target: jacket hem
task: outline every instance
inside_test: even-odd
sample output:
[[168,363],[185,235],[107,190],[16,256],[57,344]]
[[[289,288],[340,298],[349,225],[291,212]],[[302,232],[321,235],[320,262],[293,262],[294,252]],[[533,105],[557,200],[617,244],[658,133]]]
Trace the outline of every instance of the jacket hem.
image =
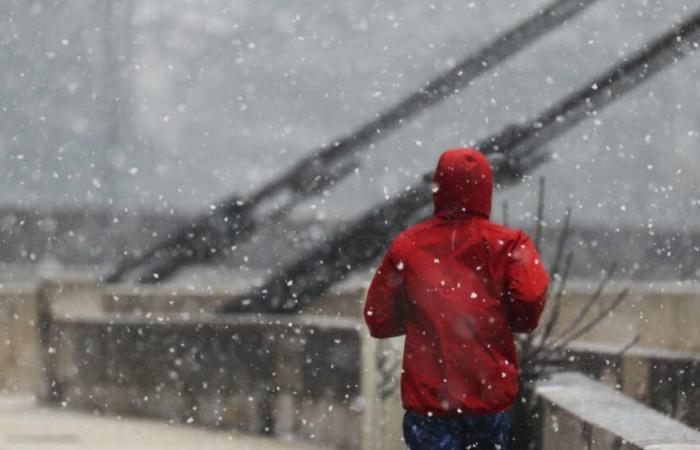
[[495,414],[506,411],[512,407],[514,403],[512,401],[511,403],[493,408],[483,408],[477,409],[463,408],[459,408],[452,410],[433,409],[404,405],[404,409],[406,410],[422,416],[429,416],[446,417],[466,415],[477,416],[486,416]]

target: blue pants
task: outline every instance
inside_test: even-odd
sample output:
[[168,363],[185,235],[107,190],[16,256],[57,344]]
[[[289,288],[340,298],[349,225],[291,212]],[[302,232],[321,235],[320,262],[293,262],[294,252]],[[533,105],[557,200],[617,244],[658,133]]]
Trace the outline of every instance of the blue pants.
[[482,416],[462,415],[443,417],[434,416],[430,417],[425,416],[409,411],[405,413],[403,424],[404,438],[409,450],[506,450],[509,437],[512,413],[511,409],[491,415]]

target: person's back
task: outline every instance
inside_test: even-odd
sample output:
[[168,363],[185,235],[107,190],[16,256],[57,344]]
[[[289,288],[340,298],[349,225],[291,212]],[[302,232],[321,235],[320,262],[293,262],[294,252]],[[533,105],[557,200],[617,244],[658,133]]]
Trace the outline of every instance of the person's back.
[[[490,165],[483,155],[472,149],[453,149],[442,154],[435,175],[435,217],[414,226],[399,235],[388,250],[369,288],[364,313],[371,335],[380,339],[406,334],[401,385],[403,405],[408,410],[404,423],[405,436],[410,448],[460,448],[473,442],[476,448],[505,448],[504,436],[487,438],[495,433],[507,434],[507,411],[512,405],[518,393],[518,368],[513,332],[531,332],[536,327],[544,305],[548,282],[545,268],[532,242],[524,232],[489,222],[493,184]],[[441,434],[448,446],[436,446],[431,439]],[[487,430],[501,422],[500,429]],[[455,431],[435,432],[436,428]]]

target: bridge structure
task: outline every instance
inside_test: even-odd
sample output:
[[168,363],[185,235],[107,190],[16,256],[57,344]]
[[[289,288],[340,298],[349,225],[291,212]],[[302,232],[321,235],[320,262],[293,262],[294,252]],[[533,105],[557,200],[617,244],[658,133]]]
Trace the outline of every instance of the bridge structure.
[[[491,42],[395,105],[355,130],[310,153],[279,178],[271,181],[246,198],[235,195],[223,200],[187,226],[172,233],[140,254],[125,257],[104,280],[110,282],[129,280],[149,284],[165,281],[186,265],[209,264],[224,257],[230,249],[248,240],[266,224],[282,222],[292,209],[304,200],[330,189],[360,164],[360,153],[372,149],[371,144],[407,123],[409,119],[452,96],[461,94],[473,80],[524,49],[593,4],[595,0],[557,0]],[[523,123],[511,125],[479,141],[475,146],[492,159],[497,187],[504,188],[517,184],[548,159],[548,143],[590,118],[694,51],[700,34],[700,12],[695,11],[667,32],[647,42],[635,53],[622,57],[618,63]],[[422,181],[407,187],[394,197],[373,206],[357,219],[342,224],[339,230],[282,267],[272,267],[264,285],[233,297],[221,312],[276,312],[287,313],[297,311],[353,272],[363,269],[376,262],[388,243],[401,229],[427,216],[432,196],[429,185],[430,173],[426,173]]]
[[[344,296],[328,296],[328,290],[352,272],[373,264],[397,231],[427,215],[432,193],[425,178],[368,211],[286,265],[272,268],[265,284],[246,293],[197,296],[174,292],[162,283],[187,264],[208,264],[226,257],[229,248],[252,238],[266,223],[282,221],[298,203],[331,188],[361,163],[360,152],[371,150],[371,144],[430,107],[468,88],[470,82],[584,10],[596,0],[557,0],[354,132],[312,152],[277,180],[273,180],[248,197],[230,196],[185,227],[140,254],[127,256],[105,280],[109,283],[47,283],[34,292],[12,293],[2,317],[11,321],[25,313],[29,340],[34,340],[31,372],[40,386],[32,391],[53,409],[46,410],[9,395],[0,402],[0,420],[9,425],[0,445],[31,445],[52,440],[54,447],[71,448],[119,434],[119,445],[158,447],[149,438],[161,438],[173,448],[211,440],[210,449],[233,442],[241,449],[249,445],[264,448],[401,448],[397,419],[401,410],[396,389],[401,340],[378,344],[364,333],[357,311],[341,318],[298,314],[322,299],[359,305],[363,289]],[[475,146],[492,160],[498,187],[515,186],[549,159],[546,145],[692,52],[700,40],[700,10],[527,121],[509,126],[479,141]],[[589,376],[617,387],[647,406],[632,405],[647,422],[655,419],[649,408],[676,415],[696,428],[700,422],[693,382],[700,369],[695,347],[683,354],[642,351],[632,354],[617,349],[581,347],[574,341],[560,362],[562,368],[585,368]],[[601,415],[590,414],[571,398],[555,392],[576,385],[577,392],[596,392],[601,388],[576,376],[556,379],[538,390],[545,416],[564,418],[590,447],[601,432],[611,444],[595,448],[668,448],[662,438],[649,447],[624,422],[599,423]],[[693,449],[700,445],[698,434],[674,421],[664,422],[671,434],[681,429],[685,441],[666,441]],[[655,308],[654,301],[668,301],[664,295],[651,300],[640,293],[624,319]],[[206,429],[234,427],[248,433],[276,435],[274,442]],[[544,450],[566,448],[546,429],[539,442]],[[663,319],[677,327],[686,316],[675,305]],[[580,304],[568,305],[564,299],[559,314],[574,317]],[[166,424],[122,419],[126,415],[159,419]],[[91,418],[74,411],[99,411],[112,419]],[[633,404],[616,396],[616,415]],[[10,364],[22,369],[21,358],[11,357]],[[609,330],[619,330],[625,321],[617,320]],[[115,284],[131,280],[147,286]],[[304,442],[281,443],[285,436]],[[44,420],[58,425],[39,429]],[[19,346],[15,337],[5,340]]]
[[495,69],[499,65],[584,11],[599,0],[556,0],[521,23],[503,33],[487,44],[394,105],[351,132],[313,151],[296,163],[280,177],[265,184],[246,198],[236,194],[223,199],[186,227],[172,233],[166,238],[138,255],[129,255],[117,263],[115,270],[106,277],[107,282],[131,280],[143,283],[154,283],[168,279],[185,265],[211,262],[226,255],[227,250],[248,240],[266,224],[283,220],[292,209],[303,201],[332,188],[361,164],[361,154],[371,150],[373,144],[408,123],[410,119],[452,97],[463,93],[476,78]]

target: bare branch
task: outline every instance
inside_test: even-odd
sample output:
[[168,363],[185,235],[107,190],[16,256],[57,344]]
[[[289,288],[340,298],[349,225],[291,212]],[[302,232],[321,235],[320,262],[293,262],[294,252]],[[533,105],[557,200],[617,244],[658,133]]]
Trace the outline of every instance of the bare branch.
[[641,334],[638,333],[635,337],[622,348],[616,355],[616,356],[620,356],[624,355],[627,351],[638,343],[641,338]]
[[548,348],[547,346],[550,336],[559,320],[561,309],[561,303],[570,272],[573,256],[572,252],[568,252],[566,258],[564,271],[555,296],[552,312],[548,318],[538,346],[530,355],[527,355],[528,358],[532,358]]
[[545,177],[540,177],[539,181],[538,196],[536,219],[536,224],[534,236],[534,241],[536,248],[540,248],[542,237],[542,232],[544,211],[545,191]]
[[569,336],[553,346],[552,350],[558,350],[565,347],[574,340],[584,335],[590,331],[596,326],[625,299],[629,291],[628,289],[623,289],[617,296],[615,300],[606,308],[602,311],[593,319]]
[[616,272],[618,267],[618,263],[614,262],[604,277],[600,282],[596,290],[587,303],[583,306],[574,319],[565,330],[563,330],[560,336],[560,339],[571,333],[573,333],[576,328],[585,318],[590,310],[599,300],[605,287],[612,278]]
[[555,256],[550,271],[550,278],[554,279],[559,272],[559,266],[561,262],[571,230],[570,225],[571,216],[572,212],[571,207],[566,207],[562,228],[560,233]]

